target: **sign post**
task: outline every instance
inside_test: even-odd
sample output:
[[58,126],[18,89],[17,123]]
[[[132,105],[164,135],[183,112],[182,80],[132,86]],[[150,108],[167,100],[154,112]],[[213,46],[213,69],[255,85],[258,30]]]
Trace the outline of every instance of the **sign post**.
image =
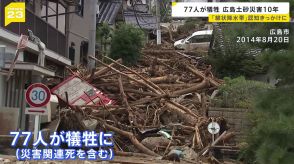
[[28,87],[25,95],[26,101],[31,107],[32,108],[26,108],[25,110],[25,114],[35,115],[34,132],[34,141],[38,140],[37,139],[38,132],[40,129],[40,115],[47,115],[48,113],[47,108],[43,108],[50,100],[51,94],[49,88],[45,85],[41,83],[34,83]]
[[210,124],[209,122],[208,129],[209,133],[213,134],[212,135],[212,140],[214,143],[214,135],[218,133],[219,133],[220,129],[220,127],[218,123],[216,122],[211,122]]

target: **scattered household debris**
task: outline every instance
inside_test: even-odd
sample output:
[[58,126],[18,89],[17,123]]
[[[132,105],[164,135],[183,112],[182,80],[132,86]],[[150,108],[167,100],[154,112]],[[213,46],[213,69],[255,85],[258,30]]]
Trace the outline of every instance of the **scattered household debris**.
[[[105,57],[102,61],[92,57],[101,66],[97,68],[90,73],[81,67],[69,70],[75,77],[83,80],[97,88],[116,104],[103,104],[99,106],[86,103],[78,106],[68,104],[70,109],[63,110],[61,113],[63,130],[86,130],[93,129],[94,125],[97,131],[111,131],[115,133],[114,138],[115,147],[114,148],[116,153],[123,156],[150,157],[155,157],[163,160],[182,161],[189,163],[194,163],[206,157],[213,161],[217,161],[212,153],[208,153],[223,146],[233,135],[229,132],[226,122],[223,118],[209,118],[207,114],[210,103],[210,95],[214,93],[223,81],[216,78],[211,74],[211,65],[205,65],[201,58],[187,55],[168,48],[151,48],[146,47],[143,51],[142,55],[136,66],[128,67],[122,64],[121,60],[115,60]],[[208,124],[213,121],[219,123],[220,127],[220,132],[213,137],[207,129]]]
[[108,98],[100,91],[96,88],[74,75],[68,78],[52,89],[51,88],[51,92],[57,96],[57,97],[71,106],[82,105],[102,105],[102,104],[106,105],[113,104],[113,101]]

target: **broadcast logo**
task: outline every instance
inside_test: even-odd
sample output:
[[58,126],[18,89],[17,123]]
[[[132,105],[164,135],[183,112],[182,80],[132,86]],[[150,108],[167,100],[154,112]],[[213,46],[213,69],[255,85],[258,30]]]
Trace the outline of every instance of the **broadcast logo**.
[[10,23],[19,22],[25,22],[25,16],[26,18],[25,13],[26,13],[25,10],[25,2],[13,2],[9,4],[5,7],[5,26],[9,25]]

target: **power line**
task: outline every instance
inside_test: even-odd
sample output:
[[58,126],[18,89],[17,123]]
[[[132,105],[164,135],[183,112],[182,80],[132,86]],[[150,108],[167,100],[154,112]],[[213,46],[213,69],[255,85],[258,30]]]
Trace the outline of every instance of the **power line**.
[[141,30],[143,30],[143,29],[140,24],[138,20],[136,11],[134,7],[134,2],[133,0],[131,4],[133,9],[133,10],[136,20],[137,23]]

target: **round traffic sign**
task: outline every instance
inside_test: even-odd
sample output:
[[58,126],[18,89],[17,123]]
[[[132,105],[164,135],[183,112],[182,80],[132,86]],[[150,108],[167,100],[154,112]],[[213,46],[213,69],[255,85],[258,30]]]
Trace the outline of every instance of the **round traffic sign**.
[[212,122],[211,123],[210,122],[208,126],[208,130],[211,134],[215,134],[219,133],[220,129],[220,127],[218,123],[216,122]]
[[28,104],[33,107],[41,107],[46,105],[50,100],[51,94],[49,88],[45,85],[41,83],[36,83],[31,85],[30,85],[27,89],[25,98]]

